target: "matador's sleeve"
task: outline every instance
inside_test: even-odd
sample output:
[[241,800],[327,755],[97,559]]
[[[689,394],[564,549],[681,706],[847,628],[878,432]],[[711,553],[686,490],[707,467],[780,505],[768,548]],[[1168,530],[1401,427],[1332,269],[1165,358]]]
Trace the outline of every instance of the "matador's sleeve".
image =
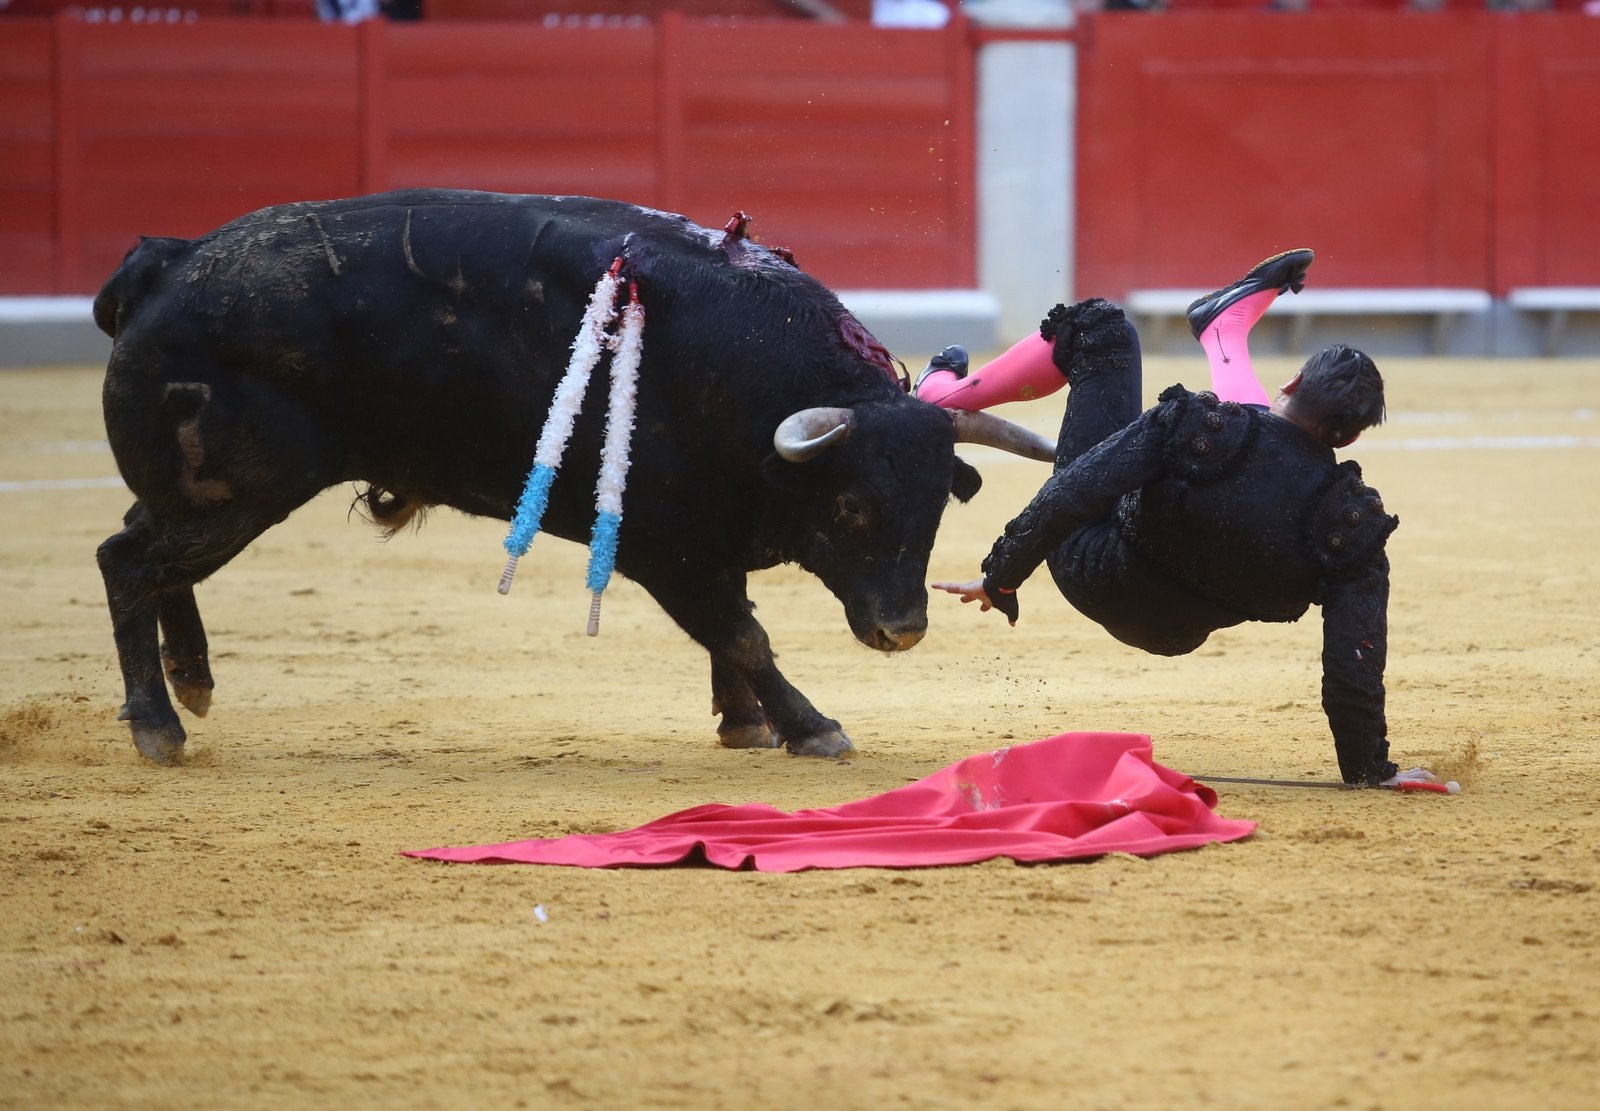
[[1381,550],[1374,555],[1364,574],[1329,585],[1322,602],[1324,636],[1322,701],[1334,739],[1341,775],[1346,783],[1374,785],[1396,773],[1396,765],[1388,760],[1384,675],[1386,656],[1389,562]]
[[1161,475],[1163,468],[1163,446],[1167,435],[1153,417],[1160,410],[1151,410],[1053,475],[1023,511],[1006,525],[1003,535],[998,538],[981,564],[986,580],[1009,591],[1018,588],[1057,546],[1083,525],[1110,515],[1121,497]]

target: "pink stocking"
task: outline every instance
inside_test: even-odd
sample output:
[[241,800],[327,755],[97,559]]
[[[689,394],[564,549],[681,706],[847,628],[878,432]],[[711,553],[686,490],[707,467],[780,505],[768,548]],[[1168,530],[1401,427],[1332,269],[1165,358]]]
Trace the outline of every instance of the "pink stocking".
[[1035,333],[1020,341],[986,365],[959,380],[952,371],[936,371],[922,380],[915,393],[919,398],[945,408],[968,410],[980,410],[1001,403],[1036,399],[1054,393],[1066,385],[1066,378],[1053,362],[1053,344]]
[[1278,296],[1278,289],[1267,289],[1242,298],[1224,310],[1204,328],[1199,340],[1207,355],[1212,379],[1212,390],[1220,400],[1250,404],[1269,405],[1268,395],[1255,375],[1248,347],[1248,334]]

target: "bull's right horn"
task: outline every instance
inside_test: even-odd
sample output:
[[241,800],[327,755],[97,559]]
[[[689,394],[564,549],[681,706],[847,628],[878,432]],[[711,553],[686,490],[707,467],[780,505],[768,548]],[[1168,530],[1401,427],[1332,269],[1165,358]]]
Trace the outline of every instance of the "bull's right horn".
[[1055,459],[1056,443],[1011,422],[986,412],[951,409],[948,412],[954,426],[956,443],[972,443],[994,447],[1007,452],[1040,461],[1051,462]]
[[835,443],[841,442],[849,436],[855,424],[854,412],[844,407],[813,407],[795,412],[784,420],[774,432],[774,448],[781,457],[792,462],[802,462],[815,457]]

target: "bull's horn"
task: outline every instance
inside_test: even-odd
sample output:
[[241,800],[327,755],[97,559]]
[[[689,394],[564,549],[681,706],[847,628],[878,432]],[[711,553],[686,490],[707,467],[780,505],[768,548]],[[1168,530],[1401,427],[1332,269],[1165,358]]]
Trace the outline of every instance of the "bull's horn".
[[773,439],[775,450],[784,459],[793,462],[802,462],[813,458],[834,444],[847,438],[854,427],[855,417],[848,407],[816,407],[798,411],[786,418],[775,430]]
[[1056,443],[1009,421],[986,412],[952,409],[947,411],[954,425],[956,442],[974,443],[992,447],[1038,461],[1051,462],[1055,459]]

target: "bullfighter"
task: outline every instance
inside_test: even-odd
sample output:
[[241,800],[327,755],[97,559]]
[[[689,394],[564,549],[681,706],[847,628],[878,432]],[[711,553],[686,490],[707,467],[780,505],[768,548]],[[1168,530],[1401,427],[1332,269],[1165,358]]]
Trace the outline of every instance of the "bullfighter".
[[1296,621],[1315,603],[1323,614],[1322,699],[1343,780],[1349,785],[1387,786],[1428,773],[1399,771],[1388,757],[1384,680],[1389,582],[1385,542],[1398,523],[1352,461],[1337,462],[1335,452],[1384,419],[1383,381],[1371,357],[1337,343],[1314,354],[1270,402],[1249,361],[1248,332],[1282,292],[1301,290],[1314,253],[1301,248],[1265,259],[1241,279],[1190,304],[1186,320],[1209,357],[1213,390],[1196,394],[1174,385],[1141,415],[1141,359],[1137,332],[1120,308],[1100,298],[1052,309],[1038,332],[968,376],[962,349],[948,348],[932,360],[914,388],[918,396],[945,407],[978,408],[1070,388],[1052,476],[994,543],[975,581],[931,585],[1018,620],[1017,589],[1043,561],[1068,602],[1122,642],[1157,655],[1193,653],[1213,631],[1251,621]]

